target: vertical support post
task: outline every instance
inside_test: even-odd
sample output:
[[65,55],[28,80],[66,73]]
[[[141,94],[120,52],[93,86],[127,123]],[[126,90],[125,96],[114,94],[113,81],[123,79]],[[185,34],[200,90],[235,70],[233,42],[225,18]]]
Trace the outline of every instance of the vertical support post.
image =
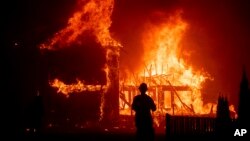
[[171,115],[170,114],[166,114],[166,136],[169,137],[170,137],[171,133]]
[[114,122],[118,122],[119,118],[119,50],[114,48],[110,48],[108,49],[107,50],[107,60],[108,74],[107,78],[108,88],[106,93],[104,96],[104,115],[103,119],[106,124],[110,126],[114,126],[116,123]]
[[174,93],[175,92],[171,91],[171,101],[172,113],[174,116],[174,110],[175,106],[174,101]]

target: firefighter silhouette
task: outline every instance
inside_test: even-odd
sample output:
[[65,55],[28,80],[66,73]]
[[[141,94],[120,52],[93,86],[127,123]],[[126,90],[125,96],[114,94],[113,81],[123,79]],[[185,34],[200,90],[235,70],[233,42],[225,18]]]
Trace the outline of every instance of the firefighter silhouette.
[[152,98],[146,94],[146,92],[148,89],[147,84],[145,83],[141,83],[139,87],[140,92],[141,92],[140,94],[135,96],[133,100],[132,106],[132,110],[136,111],[135,112],[135,124],[137,129],[136,134],[137,139],[141,141],[150,141],[154,140],[154,134],[153,121],[151,113],[151,111],[155,111],[156,110],[156,106]]

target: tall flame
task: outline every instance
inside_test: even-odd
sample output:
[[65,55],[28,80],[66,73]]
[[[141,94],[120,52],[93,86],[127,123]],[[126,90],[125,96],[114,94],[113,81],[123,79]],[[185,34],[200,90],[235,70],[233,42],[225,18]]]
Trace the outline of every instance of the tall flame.
[[[170,91],[176,91],[177,98],[174,100],[176,108],[187,107],[195,113],[203,114],[209,112],[211,105],[204,105],[201,94],[201,90],[203,82],[211,77],[207,73],[200,71],[194,71],[192,67],[187,65],[184,60],[180,58],[180,46],[181,40],[184,34],[188,27],[188,24],[182,20],[180,12],[176,12],[178,13],[170,17],[163,23],[159,25],[148,24],[147,29],[143,35],[142,41],[144,49],[144,59],[145,65],[141,68],[138,69],[139,75],[137,82],[141,82],[143,81],[148,83],[149,87],[164,86],[171,86],[173,89]],[[173,90],[175,86],[187,86],[190,90],[183,91]],[[130,80],[125,80],[126,85],[131,85],[132,79],[128,78]],[[155,99],[156,103],[158,101],[156,97]],[[180,111],[182,114],[186,112]],[[158,91],[158,95],[160,95],[159,90]],[[160,89],[160,87],[157,88]]]
[[[79,40],[79,37],[83,37],[81,36],[87,33],[84,32],[92,33],[95,36],[97,41],[102,45],[100,46],[107,48],[106,55],[106,59],[110,61],[110,55],[109,57],[110,52],[113,52],[119,56],[119,51],[114,51],[114,47],[118,49],[121,45],[120,43],[112,38],[110,34],[109,28],[112,22],[110,17],[113,11],[114,4],[114,0],[90,0],[87,2],[79,0],[80,9],[74,13],[72,17],[68,21],[68,25],[63,29],[58,32],[50,39],[47,42],[40,45],[40,49],[44,49],[53,50],[60,48],[67,47],[71,44]],[[67,95],[73,92],[80,92],[86,90],[84,84],[80,81],[77,82],[77,84],[67,85],[61,81],[57,79],[53,80],[55,81],[51,81],[51,86],[58,88],[58,92],[62,93]],[[104,71],[106,72],[107,84],[105,88],[109,85],[110,81],[108,75],[110,67],[107,63],[104,67]]]
[[110,86],[111,80],[109,73],[111,69],[113,69],[111,62],[113,61],[112,55],[119,57],[119,48],[122,47],[120,43],[111,37],[109,29],[112,23],[111,19],[111,15],[113,11],[114,5],[114,0],[89,0],[88,2],[79,0],[79,5],[80,9],[74,13],[72,17],[68,21],[68,25],[63,29],[58,32],[50,39],[46,42],[40,45],[40,49],[54,50],[65,47],[70,47],[71,44],[82,40],[82,39],[86,33],[91,34],[95,37],[97,42],[106,49],[106,63],[104,66],[104,70],[106,74],[106,81],[107,81],[105,86],[95,85],[85,85],[82,81],[78,80],[76,84],[66,84],[59,79],[55,79],[49,83],[50,85],[58,89],[57,92],[65,95],[68,97],[71,93],[75,92],[90,91],[98,91],[102,90],[101,94],[100,119],[104,118],[103,117],[104,99],[104,95],[108,90]]
[[[184,60],[179,57],[180,45],[181,40],[183,35],[187,29],[188,24],[181,19],[180,12],[167,20],[167,22],[157,26],[151,25],[151,28],[148,29],[144,35],[142,42],[143,42],[144,48],[146,53],[144,58],[145,60],[146,68],[151,68],[151,72],[146,71],[146,76],[153,75],[160,75],[162,74],[169,75],[172,76],[168,78],[172,84],[177,85],[187,85],[199,89],[201,88],[201,84],[208,78],[207,74],[201,72],[197,72],[193,71],[192,67],[185,64]],[[143,71],[141,71],[141,75],[143,75]]]
[[51,50],[69,45],[72,43],[76,42],[80,35],[82,35],[89,31],[95,36],[97,41],[104,47],[109,46],[114,46],[118,47],[122,45],[121,44],[112,38],[109,31],[109,27],[110,27],[112,22],[110,17],[113,11],[114,4],[114,0],[91,0],[87,3],[82,2],[84,1],[79,0],[79,3],[81,8],[73,14],[73,15],[68,21],[68,26],[65,28],[56,33],[48,42],[40,45],[41,50],[42,49],[47,49]]
[[[208,74],[202,71],[196,71],[190,66],[188,66],[184,60],[180,58],[180,47],[181,39],[188,27],[188,24],[182,20],[180,13],[178,13],[171,17],[163,23],[159,25],[149,25],[143,36],[142,41],[145,53],[144,58],[145,67],[138,69],[139,78],[135,83],[131,77],[120,83],[127,85],[138,85],[138,83],[144,81],[148,83],[150,87],[154,86],[163,85],[174,87],[175,86],[187,86],[191,91],[187,92],[185,91],[176,93],[177,97],[174,101],[176,107],[188,107],[196,113],[201,113],[199,114],[207,113],[212,109],[214,112],[215,107],[210,106],[213,104],[204,105],[201,94],[202,83],[211,78]],[[114,55],[119,57],[119,48],[123,46],[117,41],[112,38],[109,29],[112,23],[111,16],[114,6],[114,0],[93,0],[85,1],[79,0],[79,8],[68,21],[68,25],[66,27],[55,34],[46,42],[40,45],[40,49],[56,50],[65,47],[70,47],[71,44],[77,42],[83,38],[86,33],[92,34],[100,45],[106,49],[106,63],[104,66],[104,70],[106,73],[107,82],[105,86],[97,85],[85,85],[82,81],[78,80],[76,84],[72,84],[68,85],[58,79],[49,82],[51,86],[57,88],[57,92],[69,96],[69,93],[87,91],[98,91],[103,90],[102,95],[106,93],[111,84],[110,72],[117,69],[111,65],[114,60]],[[100,109],[102,117],[103,111],[103,96]],[[160,98],[169,101],[169,97],[165,98]]]

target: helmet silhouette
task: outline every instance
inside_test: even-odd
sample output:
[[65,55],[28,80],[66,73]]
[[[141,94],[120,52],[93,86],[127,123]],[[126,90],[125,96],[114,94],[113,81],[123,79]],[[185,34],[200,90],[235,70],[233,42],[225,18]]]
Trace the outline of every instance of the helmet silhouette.
[[145,91],[144,92],[148,90],[147,84],[145,83],[141,83],[139,87],[140,92],[141,91]]

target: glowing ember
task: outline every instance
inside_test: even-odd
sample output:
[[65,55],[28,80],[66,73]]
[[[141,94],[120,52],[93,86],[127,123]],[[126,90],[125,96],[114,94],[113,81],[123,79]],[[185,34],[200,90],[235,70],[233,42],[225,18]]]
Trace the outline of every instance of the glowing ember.
[[104,89],[105,91],[106,87],[107,86],[97,85],[86,85],[82,82],[79,80],[78,79],[76,84],[71,84],[67,85],[63,82],[58,79],[54,79],[54,81],[49,83],[51,86],[57,88],[57,93],[61,93],[67,96],[70,96],[67,94],[75,92],[92,91],[100,91]]
[[236,113],[235,108],[233,105],[230,105],[229,108],[230,111],[233,115],[230,116],[236,119],[237,117],[238,119],[238,114]]

